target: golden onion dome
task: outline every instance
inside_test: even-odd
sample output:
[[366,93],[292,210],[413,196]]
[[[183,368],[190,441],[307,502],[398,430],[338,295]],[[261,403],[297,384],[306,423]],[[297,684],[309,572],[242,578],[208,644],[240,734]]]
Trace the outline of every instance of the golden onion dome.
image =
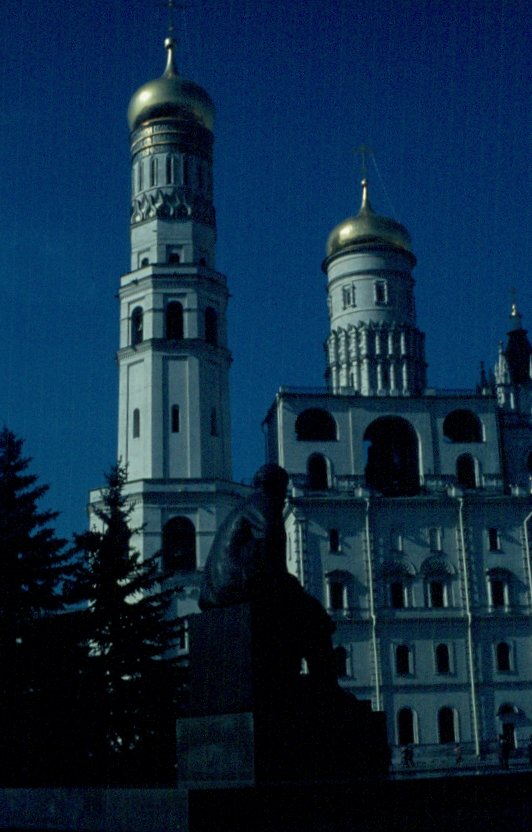
[[410,236],[405,227],[393,219],[381,216],[375,213],[369,201],[367,181],[363,179],[362,184],[362,202],[358,214],[343,221],[332,230],[327,240],[326,256],[331,257],[347,249],[366,243],[390,245],[412,253],[412,244]]
[[167,117],[196,122],[212,132],[214,121],[214,104],[206,91],[197,84],[180,76],[175,63],[175,51],[176,43],[173,38],[165,38],[165,47],[168,51],[166,68],[162,76],[143,85],[132,96],[128,109],[128,120],[130,131],[134,131],[139,125],[151,119]]

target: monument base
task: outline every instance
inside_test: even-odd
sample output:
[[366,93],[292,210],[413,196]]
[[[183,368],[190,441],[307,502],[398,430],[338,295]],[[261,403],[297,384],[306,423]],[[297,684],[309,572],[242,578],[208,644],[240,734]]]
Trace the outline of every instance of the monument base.
[[[177,734],[178,785],[255,785],[292,782],[332,782],[345,779],[386,775],[390,765],[384,714],[373,712],[369,701],[361,701],[342,690],[331,676],[300,673],[297,662],[298,648],[291,630],[294,606],[306,609],[296,595],[294,605],[273,605],[272,614],[268,616],[269,604],[251,602],[210,610],[192,618],[190,624],[190,715],[178,721]],[[307,604],[312,616],[316,602],[312,598]],[[325,613],[319,610],[318,624],[323,624]],[[303,630],[304,621],[299,621],[298,632]],[[294,592],[306,593],[298,586]]]

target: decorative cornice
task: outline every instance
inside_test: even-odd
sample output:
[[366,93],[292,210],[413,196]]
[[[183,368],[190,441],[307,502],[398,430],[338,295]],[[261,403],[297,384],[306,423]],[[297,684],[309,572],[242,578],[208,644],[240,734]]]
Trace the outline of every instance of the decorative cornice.
[[168,193],[158,190],[148,193],[143,193],[140,197],[133,199],[131,210],[131,224],[135,225],[150,219],[168,219],[180,221],[192,220],[212,227],[216,227],[215,210],[211,201],[202,196],[197,196],[192,199],[182,190],[173,190]]

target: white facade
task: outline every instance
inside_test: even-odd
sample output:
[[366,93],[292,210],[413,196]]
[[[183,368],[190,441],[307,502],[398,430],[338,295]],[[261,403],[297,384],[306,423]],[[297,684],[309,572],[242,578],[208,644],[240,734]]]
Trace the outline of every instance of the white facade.
[[343,686],[387,713],[390,744],[397,747],[413,742],[416,760],[434,766],[451,762],[456,742],[473,758],[495,750],[499,733],[507,733],[522,755],[532,730],[532,570],[531,566],[532,506],[530,495],[532,441],[530,347],[515,307],[507,347],[500,350],[495,385],[483,378],[478,390],[448,393],[426,388],[423,336],[415,327],[412,268],[415,262],[404,228],[394,237],[394,223],[371,212],[365,186],[361,212],[331,232],[324,269],[327,273],[331,329],[326,349],[329,389],[321,392],[281,388],[266,418],[268,460],[283,465],[291,476],[287,520],[289,566],[306,588],[322,602],[337,623],[336,642]]
[[[229,373],[231,358],[227,343],[227,280],[215,267],[216,230],[212,188],[213,105],[205,91],[180,76],[174,64],[174,42],[169,38],[165,44],[169,56],[164,76],[141,87],[132,98],[128,112],[131,134],[132,177],[131,230],[131,271],[120,279],[120,304],[118,457],[127,467],[128,481],[125,489],[133,508],[131,526],[140,530],[133,543],[145,557],[160,552],[165,568],[173,571],[180,587],[176,611],[182,615],[197,611],[199,576],[217,528],[246,489],[232,482],[230,434]],[[91,494],[91,502],[99,502],[99,491]]]

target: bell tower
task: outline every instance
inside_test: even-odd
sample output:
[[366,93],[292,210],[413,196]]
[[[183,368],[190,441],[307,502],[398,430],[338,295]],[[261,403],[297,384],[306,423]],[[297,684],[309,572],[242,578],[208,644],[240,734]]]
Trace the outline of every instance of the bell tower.
[[422,393],[426,385],[426,365],[424,351],[424,334],[416,327],[413,268],[416,263],[409,232],[398,221],[376,214],[369,200],[367,179],[362,181],[362,202],[358,214],[343,221],[332,230],[327,240],[327,255],[323,265],[327,278],[328,304],[331,331],[326,343],[327,366],[326,375],[331,392],[372,396],[414,396]]
[[[177,575],[203,568],[214,533],[245,488],[231,482],[229,387],[230,352],[228,348],[226,323],[228,292],[226,277],[215,268],[216,221],[213,200],[213,147],[214,105],[203,88],[181,76],[176,67],[175,42],[170,36],[165,42],[167,57],[164,75],[141,86],[132,97],[128,111],[131,151],[131,271],[120,278],[119,394],[118,456],[127,469],[126,493],[134,508],[131,525],[140,529],[134,546],[146,557],[158,552]],[[179,585],[195,584],[191,574],[190,580],[178,581]]]

